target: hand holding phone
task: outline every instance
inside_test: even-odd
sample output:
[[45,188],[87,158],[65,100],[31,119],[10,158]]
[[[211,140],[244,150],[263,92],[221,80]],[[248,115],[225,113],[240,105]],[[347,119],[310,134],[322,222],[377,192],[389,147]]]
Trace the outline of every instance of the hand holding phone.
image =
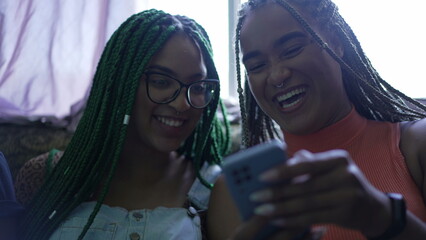
[[[259,181],[258,178],[260,174],[280,164],[284,164],[287,159],[284,143],[278,140],[271,140],[271,141],[257,145],[247,149],[242,150],[225,158],[224,159],[223,171],[225,176],[226,182],[233,198],[240,212],[241,216],[244,222],[254,215],[254,208],[260,204],[249,200],[249,195],[253,192],[268,187],[273,186],[273,184]],[[255,239],[264,239],[276,232],[279,228],[269,224],[257,234]]]

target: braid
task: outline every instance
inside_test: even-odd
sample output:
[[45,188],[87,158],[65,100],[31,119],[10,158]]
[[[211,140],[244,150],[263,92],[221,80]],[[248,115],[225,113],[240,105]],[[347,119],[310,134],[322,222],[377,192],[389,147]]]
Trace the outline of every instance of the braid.
[[238,20],[237,24],[235,42],[235,50],[236,64],[237,84],[238,88],[237,90],[239,97],[239,101],[242,119],[241,117],[241,129],[242,139],[241,144],[243,149],[244,148],[252,145],[248,143],[251,142],[250,134],[249,129],[253,129],[250,125],[250,119],[254,119],[248,116],[255,116],[252,111],[254,111],[250,107],[250,100],[248,95],[251,94],[250,91],[246,91],[249,89],[246,80],[245,93],[245,98],[247,101],[245,104],[244,99],[244,90],[242,86],[241,80],[240,51],[240,47],[239,43],[240,39],[240,33],[245,16],[241,14],[241,16]]
[[[191,137],[187,140],[181,150],[181,153],[188,156],[192,156],[196,170],[197,176],[205,186],[211,188],[212,184],[207,182],[200,174],[200,169],[206,161],[210,164],[220,164],[222,157],[228,153],[230,149],[230,124],[226,116],[226,111],[223,103],[220,99],[220,94],[218,90],[213,100],[204,110],[203,115]],[[183,31],[193,38],[200,48],[208,71],[207,78],[219,79],[217,71],[213,61],[213,55],[211,43],[207,33],[203,27],[188,17],[177,15],[176,17],[183,25]],[[224,119],[223,123],[219,121],[216,115],[217,108],[219,105]]]
[[[140,79],[153,55],[160,49],[173,34],[190,24],[194,25],[192,20],[178,21],[183,19],[152,9],[131,16],[116,30],[107,43],[96,70],[90,94],[84,114],[71,141],[61,159],[47,178],[40,190],[30,204],[21,224],[23,230],[22,239],[48,239],[52,233],[67,216],[81,203],[88,200],[100,186],[100,193],[97,203],[78,239],[83,238],[96,216],[108,192],[126,136],[127,124],[123,121],[131,114]],[[223,108],[218,91],[214,101],[205,109],[202,119],[190,137],[179,151],[191,158],[194,149],[195,159],[202,163],[201,159],[210,163],[220,163],[220,158],[229,150],[229,123],[224,118],[226,134],[222,131],[220,123],[215,117],[215,113],[218,103]],[[201,37],[197,41],[201,48],[206,61],[209,77],[218,78],[211,56],[211,47],[208,38],[204,30],[200,27],[192,30],[193,36]],[[211,151],[204,151],[208,145]]]
[[[280,5],[287,10],[312,37],[316,43],[330,54],[342,67],[342,77],[346,92],[350,100],[358,112],[368,119],[383,121],[395,122],[415,120],[426,117],[426,106],[402,93],[394,88],[384,80],[380,76],[364,53],[358,40],[350,27],[339,13],[336,5],[330,0],[252,0],[242,5],[239,15],[239,23],[236,30],[235,53],[239,54],[240,33],[244,18],[250,12],[270,2],[274,2]],[[247,138],[251,145],[264,141],[265,137],[277,137],[273,123],[265,120],[270,118],[255,103],[249,104],[249,102],[254,102],[254,98],[248,90],[245,94],[247,112],[242,107],[242,119],[247,118],[247,126],[243,126],[243,131],[249,131],[247,129],[254,129],[252,134],[245,134],[242,136]],[[341,59],[321,38],[308,23],[304,15],[299,12],[299,10],[306,14],[309,18],[317,21],[318,25],[325,31],[336,35],[342,42],[345,54]],[[238,73],[240,67],[239,58],[236,59],[237,69],[237,80],[240,86],[241,77]],[[261,133],[256,129],[259,123],[262,123],[264,130],[266,127],[268,134]],[[248,119],[246,113],[251,114]]]
[[[242,119],[241,120],[242,146],[243,148],[255,145],[273,138],[279,138],[280,136],[274,123],[261,109],[258,105],[249,89],[248,81],[245,81],[244,88],[243,90],[242,83],[240,57],[240,33],[245,18],[244,7],[239,14],[240,16],[237,23],[236,31],[235,44],[236,68],[239,98]],[[251,1],[242,5],[247,7],[249,4],[253,4]]]

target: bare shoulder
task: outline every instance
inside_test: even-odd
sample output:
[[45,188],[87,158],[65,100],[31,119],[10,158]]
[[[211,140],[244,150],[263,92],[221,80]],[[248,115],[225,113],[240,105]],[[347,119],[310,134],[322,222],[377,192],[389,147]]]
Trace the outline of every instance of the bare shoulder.
[[[406,122],[401,123],[401,133],[400,148],[402,152],[406,159],[408,167],[416,182],[419,187],[426,186],[425,171],[426,173],[426,119],[421,119],[421,120]],[[422,189],[423,193],[424,199],[426,195],[426,189]]]
[[408,156],[406,157],[410,157],[417,158],[422,164],[422,161],[426,162],[426,118],[420,120],[401,123],[401,144],[400,142],[401,147],[404,147],[405,152]]
[[[40,188],[44,182],[47,172],[49,152],[30,159],[24,165],[19,171],[15,181],[15,186],[16,196],[18,201],[25,206],[30,202]],[[57,152],[54,156],[52,160],[52,167],[56,165],[63,153],[64,152]]]
[[211,196],[209,203],[207,218],[207,223],[209,239],[226,239],[233,233],[237,226],[241,223],[238,211],[234,203],[226,184],[224,176],[222,174],[218,179],[215,184],[212,191]]

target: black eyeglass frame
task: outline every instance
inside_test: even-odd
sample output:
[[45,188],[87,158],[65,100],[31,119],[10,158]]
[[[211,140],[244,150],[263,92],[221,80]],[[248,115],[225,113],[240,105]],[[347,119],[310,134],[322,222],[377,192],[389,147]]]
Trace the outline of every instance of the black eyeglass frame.
[[[202,107],[198,107],[193,105],[190,100],[190,94],[189,90],[192,85],[203,82],[216,83],[216,86],[215,91],[218,89],[219,85],[219,80],[217,79],[205,79],[193,82],[186,84],[179,80],[167,74],[159,72],[153,71],[149,71],[144,73],[146,76],[146,89],[148,98],[153,102],[157,104],[167,104],[174,101],[179,95],[183,87],[187,88],[186,89],[186,99],[190,106],[197,109],[201,109],[206,107],[213,100],[214,96],[204,105]],[[149,91],[149,83],[148,79],[151,74],[156,74],[161,75],[174,80],[178,82],[180,86],[178,91],[176,91],[174,95],[169,99],[167,101],[161,102],[156,101],[151,98]]]

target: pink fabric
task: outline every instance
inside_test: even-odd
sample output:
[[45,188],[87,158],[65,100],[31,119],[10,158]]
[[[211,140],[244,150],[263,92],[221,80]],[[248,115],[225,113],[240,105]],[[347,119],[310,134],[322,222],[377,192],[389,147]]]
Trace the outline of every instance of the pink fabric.
[[135,12],[134,1],[109,0],[0,0],[0,123],[5,122],[25,123],[29,121],[46,121],[61,126],[68,126],[72,118],[82,110],[98,60],[107,40],[115,29],[128,17]]

